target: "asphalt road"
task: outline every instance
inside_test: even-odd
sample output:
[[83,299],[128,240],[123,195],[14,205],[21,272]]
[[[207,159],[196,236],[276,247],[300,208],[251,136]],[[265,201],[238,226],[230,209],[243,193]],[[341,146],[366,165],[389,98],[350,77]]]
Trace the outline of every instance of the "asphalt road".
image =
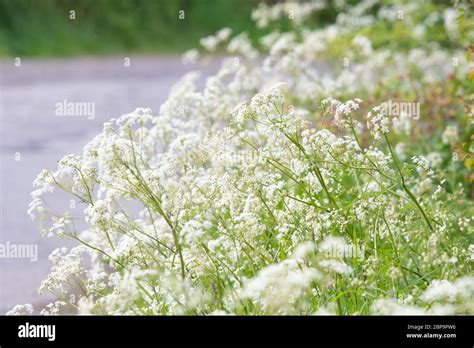
[[[16,304],[30,303],[40,305],[48,304],[52,297],[37,294],[37,289],[50,270],[51,265],[48,259],[50,252],[59,246],[70,245],[66,240],[41,237],[36,222],[30,220],[26,213],[32,189],[32,181],[43,168],[55,169],[57,161],[66,154],[77,152],[102,129],[102,124],[110,119],[132,111],[137,107],[149,107],[157,113],[162,102],[166,100],[171,86],[186,72],[194,67],[183,66],[179,57],[173,56],[130,57],[130,66],[124,66],[124,57],[91,58],[87,57],[61,60],[21,60],[21,66],[16,66],[13,59],[0,61],[0,244],[32,244],[38,246],[38,259],[35,263],[26,258],[0,257],[0,314],[4,314]],[[79,116],[56,116],[57,102],[95,103],[95,117]],[[69,203],[68,198],[56,196],[53,203],[58,206]],[[204,70],[207,74],[213,70],[212,66]]]

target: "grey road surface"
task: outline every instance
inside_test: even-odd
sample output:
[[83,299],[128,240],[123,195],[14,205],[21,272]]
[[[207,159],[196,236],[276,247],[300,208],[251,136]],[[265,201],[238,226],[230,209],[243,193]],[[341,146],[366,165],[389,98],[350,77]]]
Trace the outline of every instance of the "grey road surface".
[[[0,246],[24,244],[38,245],[38,260],[34,262],[27,258],[0,257],[0,314],[4,314],[16,304],[31,303],[38,306],[46,304],[52,299],[49,295],[37,295],[37,289],[50,270],[51,265],[48,256],[56,247],[72,245],[64,240],[40,237],[37,222],[30,220],[26,213],[32,189],[32,181],[43,168],[55,169],[57,161],[66,154],[77,152],[102,129],[102,124],[110,119],[132,111],[137,107],[149,107],[157,113],[161,104],[165,101],[171,87],[185,73],[194,68],[182,65],[179,57],[140,56],[130,58],[130,66],[124,66],[124,57],[91,58],[87,57],[59,60],[21,60],[21,66],[16,66],[13,59],[0,61]],[[95,103],[95,117],[79,116],[56,116],[56,104],[65,101]],[[55,197],[54,205],[68,204],[69,200],[64,197]]]

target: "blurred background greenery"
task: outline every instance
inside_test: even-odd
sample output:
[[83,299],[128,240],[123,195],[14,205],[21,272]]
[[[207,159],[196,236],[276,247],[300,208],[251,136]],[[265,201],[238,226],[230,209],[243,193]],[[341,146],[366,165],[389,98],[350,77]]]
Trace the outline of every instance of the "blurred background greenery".
[[[168,53],[179,52],[196,46],[201,37],[212,34],[223,27],[229,27],[238,32],[246,30],[254,39],[256,32],[251,20],[251,10],[258,5],[258,0],[82,0],[78,1],[66,0],[0,0],[0,55],[7,56],[67,56],[81,54],[110,54],[122,52],[135,52],[148,53],[153,52]],[[75,20],[70,20],[70,10],[75,10]],[[179,19],[179,10],[184,10],[185,18]]]
[[[251,12],[261,2],[272,4],[279,0],[0,0],[0,56],[71,56],[89,54],[146,53],[177,53],[198,46],[199,39],[225,27],[230,27],[236,33],[246,31],[253,42],[257,42],[258,37],[274,29],[285,31],[291,29],[292,25],[287,19],[273,24],[264,30],[257,29],[251,19]],[[375,48],[385,47],[404,50],[419,47],[421,41],[414,37],[411,29],[400,22],[394,23],[379,22],[358,32],[343,35],[334,42],[334,49],[344,50],[345,43],[357,34],[363,34],[370,38]],[[333,22],[338,12],[334,5],[338,1],[328,1],[328,7],[312,16],[307,25],[317,27]],[[463,46],[450,41],[445,32],[441,18],[425,35],[425,42],[435,41],[444,46]],[[425,4],[420,11],[414,14],[414,18],[421,23],[435,11],[442,10],[456,0],[434,0]],[[390,4],[391,0],[380,0],[369,13],[375,14],[383,3]],[[465,18],[461,27],[473,27],[472,19]],[[356,5],[359,0],[346,0],[347,4]],[[70,19],[70,10],[75,10],[75,19]],[[184,11],[184,19],[179,19],[180,11]]]

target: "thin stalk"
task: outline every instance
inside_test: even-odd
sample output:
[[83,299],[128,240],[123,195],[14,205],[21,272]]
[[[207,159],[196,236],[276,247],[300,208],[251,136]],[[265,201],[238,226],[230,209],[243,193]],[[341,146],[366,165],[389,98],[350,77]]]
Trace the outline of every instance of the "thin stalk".
[[422,215],[429,228],[433,233],[435,231],[434,230],[431,224],[427,215],[415,196],[409,189],[406,185],[404,176],[398,162],[398,160],[395,154],[392,149],[390,142],[386,134],[384,132],[384,137],[388,146],[391,155],[393,159],[398,172],[400,176],[402,189],[405,191],[410,198],[415,204]]

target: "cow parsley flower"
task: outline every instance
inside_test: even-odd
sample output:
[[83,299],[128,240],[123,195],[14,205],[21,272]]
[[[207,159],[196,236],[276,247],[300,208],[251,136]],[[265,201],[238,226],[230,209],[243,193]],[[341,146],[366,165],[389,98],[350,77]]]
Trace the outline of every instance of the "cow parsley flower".
[[29,315],[33,314],[33,306],[30,304],[25,304],[23,305],[15,305],[11,310],[6,313],[6,315],[11,316],[18,316]]
[[457,288],[453,284],[446,280],[433,280],[429,286],[422,296],[422,299],[427,302],[431,302],[445,300],[450,301],[450,302],[454,301],[458,293]]
[[389,117],[386,112],[384,106],[378,106],[373,108],[368,114],[367,117],[367,126],[373,136],[375,140],[381,139],[383,134],[389,133],[390,129],[390,121]]

